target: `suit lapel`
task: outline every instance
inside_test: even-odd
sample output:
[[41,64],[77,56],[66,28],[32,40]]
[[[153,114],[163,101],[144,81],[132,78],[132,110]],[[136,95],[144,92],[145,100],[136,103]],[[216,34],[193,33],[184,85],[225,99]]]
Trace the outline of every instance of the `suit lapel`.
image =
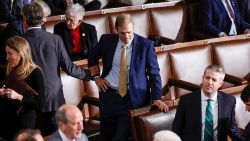
[[[220,12],[223,12],[224,13],[224,15],[227,15],[228,18],[230,18],[228,14],[227,11],[223,3],[222,0],[215,0],[220,10],[221,9]],[[222,10],[223,9],[223,10]]]
[[220,93],[219,91],[218,93],[218,97],[217,95],[218,103],[218,131],[217,129],[218,135],[218,139],[220,139],[220,138],[221,133],[220,133],[222,126],[220,121],[219,123],[220,120],[223,116],[224,111],[222,106],[220,105],[224,105],[223,102],[224,104],[224,100],[221,94]]
[[[138,40],[138,36],[134,33],[134,37],[131,45],[132,47],[132,48],[131,62],[136,62],[136,58],[138,55],[137,56],[138,52],[138,51],[140,47]],[[130,77],[132,75],[133,71],[132,72],[134,65],[137,63],[130,63]]]
[[[80,32],[81,36],[80,34],[81,38],[81,41],[82,47],[86,48],[87,47],[86,42],[86,33],[87,35],[85,28],[84,27],[84,23],[81,23],[80,28],[81,34]],[[85,49],[84,48],[84,50],[85,50]]]
[[201,91],[197,91],[196,93],[195,91],[195,95],[194,99],[195,98],[193,102],[194,102],[194,105],[197,105],[192,109],[194,110],[190,110],[193,112],[193,115],[201,115],[199,116],[193,116],[193,118],[195,118],[194,122],[195,121],[199,121],[193,124],[196,124],[195,127],[198,127],[199,137],[200,140],[201,138],[202,132],[201,134],[202,128],[202,118],[201,114],[202,116],[201,107]]
[[65,36],[65,45],[69,53],[70,51],[70,54],[73,47],[72,36],[72,35],[70,30],[68,29],[66,28],[68,27],[66,27],[63,32],[64,32]]
[[[104,49],[106,50],[110,50],[110,54],[107,56],[109,60],[112,60],[107,62],[109,64],[107,66],[109,71],[111,69],[114,57],[114,56],[116,49],[119,39],[118,35],[116,34],[114,37],[114,41],[112,41],[110,42],[110,46],[108,46]],[[107,51],[102,51],[105,52]]]

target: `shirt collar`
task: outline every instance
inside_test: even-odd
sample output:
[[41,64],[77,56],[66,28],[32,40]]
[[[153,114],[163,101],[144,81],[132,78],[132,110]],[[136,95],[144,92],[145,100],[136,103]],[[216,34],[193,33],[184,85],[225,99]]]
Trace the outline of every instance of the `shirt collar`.
[[202,89],[201,92],[201,100],[204,101],[208,101],[206,100],[211,99],[213,101],[217,102],[217,97],[218,93],[216,90],[211,98],[210,98],[205,95]]
[[59,133],[62,139],[62,141],[76,141],[74,138],[73,140],[69,139],[59,128]]
[[26,30],[37,29],[41,29],[41,26],[36,26],[32,27],[30,27]]

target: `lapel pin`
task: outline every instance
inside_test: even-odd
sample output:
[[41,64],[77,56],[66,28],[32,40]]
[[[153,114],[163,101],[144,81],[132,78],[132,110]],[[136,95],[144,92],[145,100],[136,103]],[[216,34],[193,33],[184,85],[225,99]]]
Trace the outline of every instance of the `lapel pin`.
[[85,33],[82,33],[82,36],[85,36]]

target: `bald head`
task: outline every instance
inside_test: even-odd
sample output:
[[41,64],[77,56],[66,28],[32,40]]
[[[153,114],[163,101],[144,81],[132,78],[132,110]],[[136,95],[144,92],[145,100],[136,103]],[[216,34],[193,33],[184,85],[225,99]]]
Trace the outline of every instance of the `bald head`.
[[58,128],[69,138],[73,140],[81,137],[81,135],[83,128],[83,117],[81,111],[74,105],[68,104],[64,104],[57,110],[56,115],[56,119],[58,124]]

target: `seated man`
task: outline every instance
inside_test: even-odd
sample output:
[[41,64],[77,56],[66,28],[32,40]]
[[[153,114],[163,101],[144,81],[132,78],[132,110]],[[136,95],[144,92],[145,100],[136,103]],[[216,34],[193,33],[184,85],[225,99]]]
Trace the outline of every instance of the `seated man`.
[[235,122],[235,107],[236,101],[235,97],[224,93],[217,90],[222,86],[225,75],[224,71],[220,66],[216,65],[210,65],[205,69],[204,74],[202,80],[202,89],[198,91],[188,94],[181,96],[173,124],[172,130],[181,137],[182,141],[227,141],[227,135],[229,134],[232,140],[245,140]]
[[238,7],[237,3],[233,0],[201,0],[200,5],[199,15],[200,27],[201,30],[206,33],[213,36],[217,36],[221,37],[231,35],[237,35],[246,33],[250,33],[250,25],[244,21],[241,17]]
[[[249,112],[250,112],[250,86],[248,83],[247,88],[246,86],[242,92],[241,97],[241,98],[244,103],[246,107],[246,108],[245,110]],[[250,121],[245,128],[244,137],[245,135],[246,141],[250,141]]]
[[82,22],[82,19],[84,15],[84,9],[81,5],[77,4],[74,4],[67,8],[66,13],[66,20],[67,21],[56,24],[54,28],[54,33],[59,35],[62,38],[65,45],[66,50],[71,59],[71,60],[75,61],[88,58],[89,52],[91,50],[96,46],[97,42],[97,33],[95,27],[92,25]]
[[83,128],[83,117],[81,112],[76,106],[69,104],[63,104],[56,112],[56,118],[58,126],[58,130],[55,132],[50,136],[49,136],[47,141],[74,141],[72,140],[79,141],[88,141],[88,139],[86,135],[82,133]]
[[43,137],[42,136],[40,131],[39,130],[29,129],[26,129],[19,131],[14,139],[14,141],[44,141]]

